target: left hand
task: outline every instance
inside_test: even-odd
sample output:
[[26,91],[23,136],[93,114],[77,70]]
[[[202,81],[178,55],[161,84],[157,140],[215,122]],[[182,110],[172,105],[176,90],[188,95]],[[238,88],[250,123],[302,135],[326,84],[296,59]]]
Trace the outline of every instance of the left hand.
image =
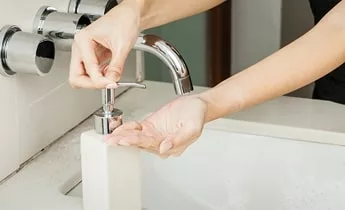
[[114,132],[107,137],[107,141],[109,144],[126,146],[135,146],[160,156],[164,158],[170,156],[179,156],[201,135],[205,121],[207,106],[206,102],[198,96],[190,95],[192,96],[183,96],[167,104],[141,122],[132,122],[126,123],[114,130]]

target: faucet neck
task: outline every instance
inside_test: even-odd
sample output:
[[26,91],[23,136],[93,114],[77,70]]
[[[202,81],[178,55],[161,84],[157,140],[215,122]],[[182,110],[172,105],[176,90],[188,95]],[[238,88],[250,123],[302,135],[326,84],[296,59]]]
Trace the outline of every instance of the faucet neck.
[[167,65],[170,71],[175,91],[176,94],[181,95],[187,94],[193,91],[193,87],[189,71],[187,67],[186,63],[183,58],[180,54],[177,49],[167,42],[159,37],[154,35],[150,35],[140,34],[133,48],[137,50],[148,52],[156,56],[166,65]]

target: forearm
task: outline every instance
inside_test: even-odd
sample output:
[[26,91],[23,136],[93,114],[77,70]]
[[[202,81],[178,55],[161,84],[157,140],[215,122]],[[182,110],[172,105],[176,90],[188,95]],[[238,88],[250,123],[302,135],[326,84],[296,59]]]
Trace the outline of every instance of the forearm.
[[162,25],[181,19],[203,12],[218,5],[225,0],[124,0],[123,3],[128,2],[133,2],[140,7],[141,19],[141,30],[144,30]]
[[207,101],[209,106],[206,121],[210,121],[229,114],[290,92],[309,84],[330,72],[345,61],[345,5],[342,1],[338,6],[331,11],[319,24],[306,34],[289,45],[263,60],[243,71],[231,77],[215,87],[199,95]]

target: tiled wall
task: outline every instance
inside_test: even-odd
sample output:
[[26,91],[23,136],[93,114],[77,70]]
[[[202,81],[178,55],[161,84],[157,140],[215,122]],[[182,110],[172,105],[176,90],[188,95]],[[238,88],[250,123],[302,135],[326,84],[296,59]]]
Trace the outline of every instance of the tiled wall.
[[[14,77],[10,78],[0,76],[0,95],[1,99],[0,110],[0,180],[7,176],[17,168],[22,163],[92,114],[96,109],[100,107],[100,91],[90,90],[76,90],[69,87],[68,80],[68,76],[70,56],[70,52],[63,52],[57,51],[56,58],[53,69],[47,76],[42,77],[29,75],[19,74]],[[68,0],[33,0],[29,1],[13,0],[0,0],[0,27],[7,24],[18,25],[24,31],[31,32],[33,19],[38,9],[43,5],[52,6],[62,12],[67,12]],[[126,63],[125,70],[124,80],[135,80],[136,76],[137,62],[137,58],[141,58],[141,53],[131,52]]]

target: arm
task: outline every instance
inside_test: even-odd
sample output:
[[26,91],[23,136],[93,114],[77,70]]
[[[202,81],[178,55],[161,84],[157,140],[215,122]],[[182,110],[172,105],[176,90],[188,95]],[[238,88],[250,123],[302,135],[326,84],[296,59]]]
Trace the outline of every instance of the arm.
[[141,29],[144,30],[165,24],[197,14],[205,11],[216,6],[225,1],[226,0],[126,0],[122,2],[131,1],[136,5],[140,7],[141,19]]
[[[76,34],[72,48],[69,81],[72,87],[79,88],[103,88],[107,86],[116,86],[114,83],[120,80],[122,74],[125,61],[137,38],[139,32],[180,19],[202,12],[223,2],[225,0],[124,0],[117,6],[112,9],[105,15]],[[110,59],[109,65],[103,65]]]
[[330,72],[340,65],[345,61],[345,1],[342,1],[332,10],[310,31],[292,43],[263,60],[239,73],[229,78],[213,88],[201,94],[200,97],[206,101],[208,105],[208,109],[206,119],[207,122],[226,115],[285,94],[302,87],[314,81]]

